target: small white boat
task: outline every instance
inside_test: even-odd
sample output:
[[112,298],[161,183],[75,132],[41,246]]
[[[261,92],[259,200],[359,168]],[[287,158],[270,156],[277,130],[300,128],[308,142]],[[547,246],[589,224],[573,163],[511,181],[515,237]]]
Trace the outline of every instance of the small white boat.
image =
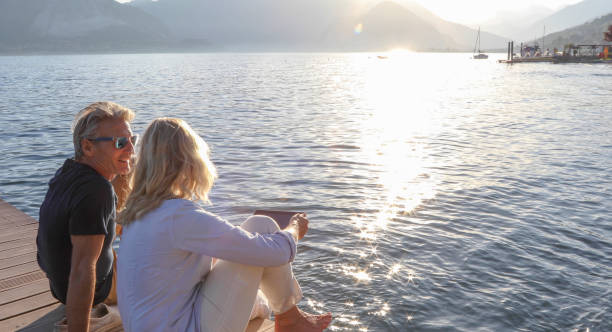
[[[475,47],[473,53],[473,59],[488,59],[488,55],[484,53],[481,52],[480,47],[480,28],[479,26],[478,31]],[[476,50],[478,50],[478,54],[476,54]]]

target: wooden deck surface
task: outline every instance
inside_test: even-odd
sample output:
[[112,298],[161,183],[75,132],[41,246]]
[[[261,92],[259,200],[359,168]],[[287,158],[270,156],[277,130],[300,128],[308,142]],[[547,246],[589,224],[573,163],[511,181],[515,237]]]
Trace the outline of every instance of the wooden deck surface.
[[[50,294],[48,281],[44,273],[39,269],[36,259],[36,232],[38,225],[37,221],[4,201],[0,198],[0,331],[51,331],[54,323],[63,317],[63,306]],[[274,323],[268,320],[259,319],[251,321],[246,332],[273,332]]]

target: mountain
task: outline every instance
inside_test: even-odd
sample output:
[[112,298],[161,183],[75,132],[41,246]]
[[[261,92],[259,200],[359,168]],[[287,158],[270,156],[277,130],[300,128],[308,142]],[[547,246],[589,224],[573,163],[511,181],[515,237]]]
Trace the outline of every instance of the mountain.
[[168,31],[160,21],[150,15],[130,6],[120,4],[112,0],[2,0],[0,4],[0,52],[94,52],[157,47],[169,41]]
[[[531,6],[527,8],[518,10],[507,10],[496,13],[496,16],[480,24],[481,28],[485,30],[502,36],[506,36],[516,40],[524,40],[522,34],[524,34],[525,27],[530,27],[535,23],[555,13],[555,11],[549,8],[541,6]],[[534,38],[531,29],[529,33],[531,35],[527,38]],[[540,25],[540,35],[542,29]]]
[[[442,19],[432,13],[423,7],[414,2],[411,1],[403,4],[406,8],[431,24],[440,32],[451,37],[456,44],[461,45],[463,49],[470,50],[474,48],[477,28],[473,29],[461,24],[450,22]],[[488,49],[502,49],[506,46],[509,39],[496,34],[485,31],[487,29],[482,29],[481,34],[481,47],[483,50]]]
[[[267,0],[232,1],[194,0],[134,0],[131,5],[144,11],[164,22],[178,39],[206,39],[216,48],[235,50],[303,50],[326,51],[378,51],[401,47],[417,50],[472,50],[476,36],[476,31],[461,25],[445,21],[414,3],[404,6],[391,1],[381,2],[368,6],[370,2],[351,0],[295,0],[289,1]],[[504,48],[507,39],[484,32],[481,36],[483,48]],[[355,33],[356,26],[362,27],[361,32]]]
[[[401,5],[393,1],[349,0],[293,0],[289,1],[267,0],[135,0],[124,5],[112,0],[0,0],[0,53],[54,52],[109,52],[201,50],[260,51],[385,51],[395,47],[422,51],[437,50],[472,51],[477,31],[458,24],[445,21],[423,8],[413,3]],[[504,49],[506,39],[483,31],[481,35],[483,49]]]
[[581,25],[576,26],[571,28],[547,35],[544,40],[544,47],[552,49],[555,48],[562,50],[565,45],[572,44],[578,45],[581,44],[600,44],[612,45],[612,42],[604,41],[604,33],[612,23],[612,10],[609,14],[596,19]]
[[129,4],[146,12],[165,23],[177,39],[199,40],[204,39],[210,42],[216,49],[243,50],[306,50],[315,48],[320,41],[321,33],[329,23],[341,20],[346,14],[350,16],[355,5],[355,0],[293,0],[289,1],[267,0],[226,1],[204,0],[135,0]]
[[533,38],[542,36],[544,25],[547,33],[552,33],[570,28],[584,23],[612,12],[612,0],[585,0],[576,4],[565,7],[551,15],[533,23],[531,25],[517,33],[518,40],[532,40]]
[[455,42],[451,37],[440,32],[429,22],[418,16],[408,9],[393,2],[382,2],[360,17],[353,19],[348,19],[336,25],[326,33],[325,45],[333,45],[341,50],[353,51],[386,50],[397,48],[405,48],[413,50],[444,49],[458,49],[464,46]]

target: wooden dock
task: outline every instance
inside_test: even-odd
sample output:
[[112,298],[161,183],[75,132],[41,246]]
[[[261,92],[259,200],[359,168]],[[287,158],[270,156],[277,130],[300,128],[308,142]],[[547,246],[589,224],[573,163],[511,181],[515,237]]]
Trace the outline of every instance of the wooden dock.
[[[0,331],[40,332],[52,331],[54,323],[62,318],[64,313],[63,305],[56,300],[50,293],[48,280],[45,274],[40,270],[36,260],[36,234],[38,226],[38,221],[20,211],[0,198]],[[273,321],[257,319],[250,322],[245,332],[271,332],[274,328]]]
[[552,63],[554,60],[552,56],[545,56],[541,57],[512,57],[514,58],[508,60],[504,60],[502,59],[498,60],[499,63],[505,63],[509,64],[520,63],[536,63],[547,62]]

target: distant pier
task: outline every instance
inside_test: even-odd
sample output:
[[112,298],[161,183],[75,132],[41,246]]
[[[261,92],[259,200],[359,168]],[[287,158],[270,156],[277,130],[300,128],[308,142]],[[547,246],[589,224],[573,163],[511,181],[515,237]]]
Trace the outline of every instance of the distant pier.
[[[521,42],[520,50],[521,48],[520,56],[515,55],[514,50],[514,42],[508,42],[507,59],[501,59],[497,61],[500,63],[512,64],[517,63],[540,63],[545,62],[558,64],[559,63],[585,63],[596,64],[603,63],[612,64],[612,44],[608,45],[570,45],[561,52],[557,52],[556,48],[551,55],[547,54],[544,56],[538,55],[542,53],[537,46],[533,47],[524,46]],[[530,55],[532,51],[535,51],[534,55]],[[524,51],[526,47],[529,51]]]

